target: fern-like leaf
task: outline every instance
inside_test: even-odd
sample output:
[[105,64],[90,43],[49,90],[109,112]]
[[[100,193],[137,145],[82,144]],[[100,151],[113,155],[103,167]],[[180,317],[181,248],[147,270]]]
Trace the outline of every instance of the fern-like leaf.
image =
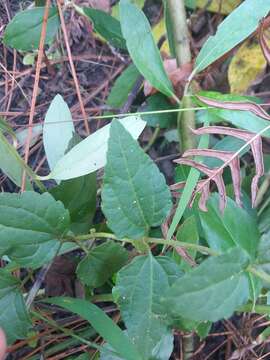
[[[219,193],[220,198],[220,202],[219,206],[222,213],[224,211],[226,204],[226,188],[222,176],[224,168],[228,166],[230,167],[236,203],[241,207],[241,183],[240,164],[239,151],[235,153],[228,151],[222,151],[207,149],[192,149],[185,152],[180,159],[176,159],[175,162],[181,164],[190,166],[195,168],[204,174],[208,176],[208,178],[199,181],[196,187],[189,205],[192,206],[196,193],[200,193],[201,195],[199,202],[199,206],[202,211],[207,211],[206,203],[210,193],[210,180],[215,183]],[[248,131],[219,126],[210,126],[192,130],[195,135],[216,134],[232,136],[246,141],[247,145],[250,145],[254,159],[255,167],[256,172],[252,180],[251,188],[252,202],[252,206],[255,206],[256,195],[258,190],[258,183],[260,178],[264,173],[264,168],[262,148],[262,140],[260,136]],[[220,167],[212,169],[205,165],[196,161],[188,159],[187,157],[202,156],[218,158],[225,163]],[[178,183],[171,186],[171,190],[175,191],[183,187],[185,183]]]

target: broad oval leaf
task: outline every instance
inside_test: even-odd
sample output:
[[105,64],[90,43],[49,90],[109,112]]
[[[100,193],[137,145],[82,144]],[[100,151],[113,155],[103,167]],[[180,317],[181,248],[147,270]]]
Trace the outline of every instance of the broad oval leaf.
[[128,258],[128,254],[127,250],[120,245],[112,241],[108,241],[104,243],[95,247],[78,265],[76,272],[81,282],[91,287],[92,288],[96,288],[101,286],[115,273],[127,262]]
[[114,232],[119,237],[139,238],[147,234],[151,226],[158,226],[163,222],[171,208],[171,202],[170,193],[164,177],[160,172],[156,165],[144,152],[139,145],[125,129],[119,121],[114,120],[111,127],[108,151],[107,156],[107,164],[105,168],[104,183],[102,191],[102,209],[108,221],[108,225]]
[[[105,166],[106,162],[106,155],[108,144],[110,126],[110,123],[89,136],[74,147],[58,161],[51,173],[43,179],[49,179],[64,180],[79,177],[93,172]],[[130,116],[119,120],[135,139],[137,139],[145,127],[146,123],[136,116]]]
[[249,294],[249,286],[248,279],[244,271],[248,264],[248,257],[246,253],[239,248],[232,248],[227,252],[219,256],[209,258],[175,282],[163,300],[164,306],[170,314],[173,319],[181,317],[196,321],[216,321],[221,319],[230,317],[237,307],[244,304],[248,300]]
[[[38,49],[39,45],[44,11],[44,7],[38,7],[26,10],[18,13],[7,26],[4,35],[4,42],[6,45],[21,51],[30,51],[36,49]],[[49,15],[47,25],[45,44],[49,44],[53,39],[57,31],[60,24],[57,9],[56,7],[51,7],[49,11]]]
[[113,291],[114,296],[120,308],[121,314],[127,328],[128,334],[133,340],[135,344],[139,349],[144,359],[152,358],[152,353],[155,348],[164,334],[168,334],[168,327],[161,314],[160,301],[160,297],[165,295],[169,288],[169,283],[167,275],[162,266],[150,253],[146,256],[138,256],[129,264],[120,271],[117,276],[116,285]]
[[53,169],[57,162],[59,160],[63,157],[68,148],[68,146],[75,132],[71,113],[67,105],[62,96],[58,94],[53,99],[46,114],[43,129],[43,142],[48,163],[51,170]]
[[26,308],[23,297],[19,289],[20,285],[19,280],[12,276],[6,271],[4,269],[0,269],[0,309],[1,307],[0,316],[0,323],[1,327],[5,332],[7,339],[8,344],[12,343],[17,339],[21,339],[25,338],[32,325],[28,316]]
[[98,33],[115,47],[123,49],[126,49],[126,42],[122,35],[120,21],[115,18],[107,13],[101,10],[85,7],[84,6],[83,12],[93,23],[95,31]]
[[[214,36],[210,36],[199,53],[195,63],[195,71],[199,72],[203,70],[212,63],[221,57],[240,43],[253,33],[257,28],[261,19],[265,17],[270,10],[270,5],[269,1],[261,0],[245,0],[242,4],[237,7],[218,27],[216,34]],[[245,20],[243,24],[243,19]]]
[[142,75],[149,81],[152,86],[169,97],[175,97],[172,85],[164,69],[160,54],[152,35],[151,31],[151,27],[147,19],[142,11],[128,0],[120,0],[120,18],[122,33],[125,39],[129,53],[135,65]]
[[[39,246],[50,243],[52,247],[54,242],[58,242],[69,229],[69,214],[61,202],[55,201],[51,195],[47,193],[41,195],[35,192],[28,191],[21,194],[1,193],[0,196],[0,255],[7,255],[13,260],[20,264],[20,258],[28,257],[31,250],[31,254],[38,251]],[[30,262],[27,267],[32,267]],[[45,260],[46,263],[46,256],[44,256]]]
[[207,212],[199,211],[199,215],[204,234],[207,241],[211,248],[220,252],[228,250],[229,248],[237,246],[243,249],[254,259],[256,254],[260,236],[256,220],[244,209],[238,206],[232,199],[227,197],[227,205],[223,215],[220,213],[218,205],[218,194],[213,194],[210,198],[207,204],[208,210]]
[[98,307],[85,300],[70,298],[61,297],[63,298],[52,298],[46,301],[48,302],[60,306],[68,310],[77,314],[88,321],[93,327],[111,346],[118,354],[126,360],[143,360],[137,349],[131,341],[119,327]]

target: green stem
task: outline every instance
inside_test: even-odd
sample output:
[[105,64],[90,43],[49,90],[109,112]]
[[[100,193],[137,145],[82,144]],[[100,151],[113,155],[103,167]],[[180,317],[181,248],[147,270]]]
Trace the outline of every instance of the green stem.
[[[220,255],[217,252],[207,247],[195,244],[189,243],[173,240],[167,240],[160,238],[145,237],[144,240],[149,243],[159,244],[174,247],[174,248],[181,247],[188,249],[192,249],[202,253],[214,256]],[[102,232],[95,232],[88,234],[84,235],[80,235],[75,237],[66,238],[67,241],[72,241],[76,242],[81,241],[86,241],[95,238],[105,238],[132,244],[134,244],[134,240],[127,238],[120,239],[115,236],[114,234]]]
[[158,137],[160,131],[160,127],[158,126],[157,126],[154,131],[153,134],[148,143],[145,147],[144,150],[144,152],[148,152],[151,147],[154,143]]
[[[174,47],[178,66],[180,67],[185,64],[190,63],[192,59],[191,54],[189,39],[189,35],[188,31],[186,13],[184,0],[168,0],[168,5],[169,15],[171,20],[173,33]],[[178,124],[178,130],[180,141],[181,150],[184,151],[195,147],[195,138],[192,134],[190,129],[195,128],[195,115],[194,111],[186,113],[185,111],[183,114],[179,113],[177,122]],[[187,91],[185,91],[181,104],[182,109],[191,107],[192,102],[190,97],[187,93]]]
[[243,312],[253,312],[257,314],[261,314],[264,315],[266,314],[270,315],[270,306],[268,305],[255,305],[254,307],[252,303],[248,303],[250,304],[246,304],[239,307],[236,311]]
[[259,270],[254,267],[250,265],[247,269],[247,271],[248,271],[256,276],[269,283],[270,283],[270,275],[269,275],[264,271],[260,269],[261,270]]
[[108,293],[109,294],[100,294],[91,296],[90,299],[91,302],[114,302],[114,300],[112,294]]

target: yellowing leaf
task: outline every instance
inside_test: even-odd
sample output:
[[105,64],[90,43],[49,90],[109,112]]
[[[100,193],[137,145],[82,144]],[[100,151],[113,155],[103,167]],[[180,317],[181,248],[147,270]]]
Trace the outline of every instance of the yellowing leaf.
[[[152,30],[153,36],[155,40],[156,43],[159,43],[158,42],[163,35],[166,35],[166,28],[165,21],[164,17],[163,17],[158,24],[155,25]],[[169,44],[167,38],[163,43],[161,49],[161,51],[165,52],[166,54],[170,54]]]
[[[209,3],[209,0],[197,0],[197,7],[202,8],[206,8],[207,11],[215,12],[219,12],[226,15],[233,11],[241,2],[241,0],[214,0],[210,1],[209,7],[208,5],[207,7],[207,3]],[[220,9],[220,5],[221,3],[221,7]]]
[[244,93],[248,89],[258,76],[266,67],[266,61],[265,59],[258,41],[253,39],[254,40],[248,40],[243,43],[233,58],[230,64],[228,72],[228,78],[230,86],[231,92],[236,93]]

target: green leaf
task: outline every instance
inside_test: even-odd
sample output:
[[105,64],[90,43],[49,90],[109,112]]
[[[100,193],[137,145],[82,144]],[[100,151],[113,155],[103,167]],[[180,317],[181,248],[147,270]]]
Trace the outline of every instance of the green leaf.
[[143,360],[141,356],[138,351],[134,345],[124,333],[101,309],[85,300],[70,298],[60,297],[62,298],[52,298],[46,301],[48,302],[60,306],[68,310],[77,314],[88,321],[95,329],[112,347],[112,348],[116,350],[118,354],[126,360]]
[[257,224],[255,219],[248,214],[244,209],[240,207],[231,199],[227,197],[227,204],[223,214],[220,213],[219,206],[219,198],[218,194],[213,194],[210,198],[207,204],[208,210],[207,212],[199,211],[199,215],[206,240],[212,249],[222,252],[236,246],[243,248],[254,260],[259,242],[259,233]]
[[84,7],[83,10],[84,14],[92,21],[94,26],[94,30],[114,46],[121,49],[126,49],[126,42],[122,35],[120,22],[117,19],[105,12],[100,10],[86,7]]
[[197,321],[216,321],[221,319],[230,317],[236,308],[246,302],[249,296],[249,288],[248,279],[244,271],[248,264],[248,257],[246,253],[239,248],[232,248],[227,252],[219,256],[209,258],[175,282],[165,297],[163,302],[165,307],[173,318],[179,318],[179,316]]
[[156,45],[151,32],[151,27],[147,19],[142,11],[128,0],[120,0],[120,18],[122,33],[125,39],[129,53],[135,65],[140,72],[150,83],[153,87],[157,89],[165,95],[169,97],[175,97],[172,85],[165,71],[159,51]]
[[[226,121],[230,123],[236,127],[240,128],[256,133],[264,129],[269,125],[268,121],[260,117],[249,111],[234,110],[230,110],[226,109],[217,108],[207,110],[202,115],[200,120],[203,120],[205,116],[212,123],[217,123]],[[199,93],[202,96],[206,97],[220,101],[236,101],[245,102],[249,101],[259,103],[257,97],[246,97],[233,94],[224,94],[217,92],[205,92],[203,91]],[[270,130],[268,130],[263,133],[263,136],[270,137]],[[205,104],[196,100],[200,105],[205,106]]]
[[50,169],[52,169],[56,165],[57,161],[63,157],[68,147],[69,143],[72,138],[75,131],[70,110],[61,95],[57,94],[53,99],[46,114],[43,129],[43,142],[47,159]]
[[5,332],[7,339],[8,344],[12,344],[16,339],[22,339],[26,337],[29,330],[32,325],[28,316],[22,294],[19,290],[20,282],[15,277],[11,276],[8,272],[3,269],[0,269],[0,309],[1,307],[0,316],[0,321],[1,327]]
[[169,334],[167,326],[161,315],[160,298],[163,294],[164,297],[169,288],[169,284],[167,275],[162,267],[150,253],[146,256],[137,256],[132,262],[122,269],[118,273],[115,287],[113,293],[120,308],[121,314],[127,328],[129,336],[134,342],[139,349],[144,359],[150,359],[153,351],[163,336]]
[[[18,50],[25,51],[30,51],[36,49],[38,49],[39,45],[42,26],[43,21],[44,7],[35,7],[37,8],[30,9],[23,11],[19,12],[12,20],[8,25],[4,33],[4,41],[5,45],[9,46]],[[49,11],[49,15],[47,25],[47,29],[46,33],[45,44],[48,44],[52,42],[60,24],[57,9],[56,7],[51,7]]]
[[[69,214],[61,202],[55,201],[51,195],[47,193],[39,194],[35,192],[25,192],[21,194],[12,193],[0,193],[0,255],[8,255],[12,260],[14,259],[19,265],[22,258],[22,264],[25,264],[24,259],[25,255],[29,260],[33,254],[40,251],[39,246],[44,245],[55,247],[58,242],[69,229]],[[47,258],[48,253],[44,257],[45,263]],[[30,261],[28,267],[32,266]]]
[[[264,18],[268,13],[270,9],[270,5],[268,1],[262,0],[246,0],[240,5],[229,15],[225,19],[218,27],[216,34],[208,38],[197,57],[195,64],[196,73],[201,71],[228,52],[252,34],[257,28],[262,18]],[[243,19],[245,20],[243,24]]]
[[78,265],[76,272],[81,282],[93,288],[101,287],[107,280],[111,278],[113,274],[117,272],[128,260],[128,252],[120,245],[112,241],[108,241],[104,243],[95,247]]
[[71,224],[71,230],[75,233],[83,233],[88,232],[92,223],[96,210],[96,192],[97,188],[96,179],[96,173],[92,173],[84,176],[73,179],[63,181],[57,186],[51,189],[50,192],[55,199],[61,201],[70,214]]
[[182,276],[184,275],[184,274],[179,265],[171,258],[167,256],[156,256],[155,259],[163,269],[167,275],[168,281],[170,286],[178,279]]
[[[176,239],[179,241],[185,242],[193,244],[198,244],[199,240],[199,235],[197,229],[197,224],[195,216],[189,216],[183,223],[179,228],[176,235]],[[190,269],[190,265],[180,257],[181,270],[182,269],[189,272]],[[195,259],[196,254],[196,250],[187,250],[187,252],[191,258]]]
[[[193,168],[189,171],[189,172],[187,180],[179,202],[174,216],[172,221],[167,235],[167,239],[170,240],[172,237],[187,207],[200,176],[200,172]],[[207,135],[201,137],[198,147],[199,149],[208,147],[209,140],[209,136]],[[208,126],[208,120],[207,119],[204,126]]]
[[13,130],[13,129],[5,120],[1,115],[0,117],[0,130],[5,133],[9,134],[14,140],[16,139],[16,135],[14,131]]
[[123,106],[127,100],[129,95],[129,94],[133,88],[140,74],[134,64],[132,64],[127,67],[117,79],[114,84],[111,90],[108,98],[106,103],[113,108],[119,108]]
[[[43,179],[50,179],[65,180],[85,175],[93,172],[105,166],[106,162],[106,155],[108,144],[110,124],[103,127],[92,134],[75,146],[59,160],[50,174]],[[134,138],[138,138],[144,128],[146,123],[136,116],[129,116],[119,120],[121,122]]]
[[102,209],[108,221],[108,225],[118,237],[129,237],[135,239],[139,238],[147,234],[151,226],[157,226],[161,224],[169,213],[171,206],[170,192],[163,176],[156,165],[144,152],[137,143],[125,129],[119,121],[114,120],[111,127],[107,158],[107,164],[105,168],[104,183],[102,191]]
[[[28,175],[32,173],[31,169],[27,166],[16,150],[8,141],[0,130],[0,169],[20,188],[24,169]],[[28,176],[26,182],[26,188],[29,190],[33,189]]]
[[[158,126],[161,128],[167,128],[175,126],[177,121],[177,117],[175,113],[157,113],[155,114],[146,114],[142,116],[143,120],[145,120],[146,121],[148,126],[156,127]],[[163,94],[159,93],[157,93],[147,98],[146,103],[147,104],[145,109],[143,110],[146,111],[152,112],[155,111],[175,109],[176,107],[171,104]]]

